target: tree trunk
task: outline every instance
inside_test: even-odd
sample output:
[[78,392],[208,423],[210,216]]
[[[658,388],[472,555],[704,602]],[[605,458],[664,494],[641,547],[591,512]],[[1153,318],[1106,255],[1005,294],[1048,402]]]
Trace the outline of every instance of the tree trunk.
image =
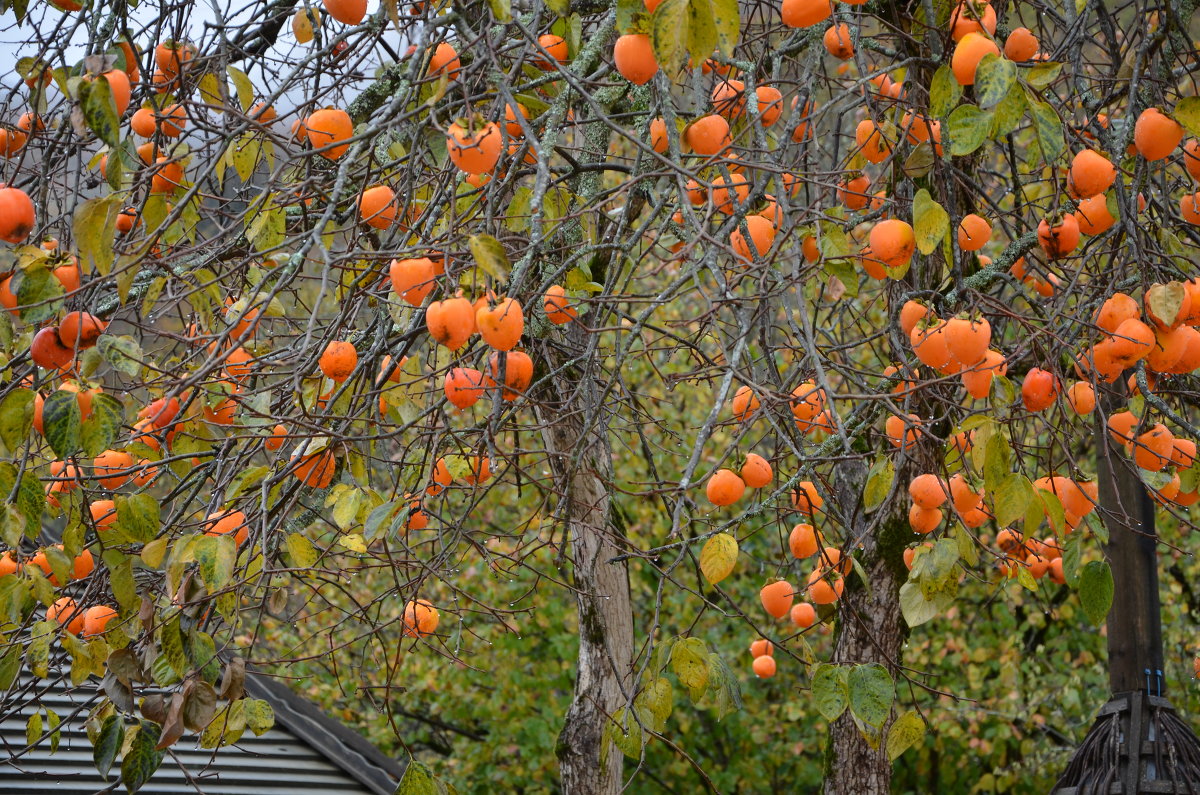
[[[902,556],[906,537],[913,536],[907,524],[893,518],[886,521],[863,541],[863,549],[855,553],[867,574],[870,584],[869,592],[852,576],[838,604],[838,625],[832,662],[836,664],[880,663],[895,678],[906,631],[899,604],[898,590],[903,580],[897,568],[904,570]],[[847,709],[830,727],[827,751],[824,790],[827,795],[873,795],[890,793],[891,765],[882,740],[875,749],[867,743]],[[890,719],[882,727],[880,737],[885,739]]]
[[[1146,489],[1120,450],[1111,440],[1104,420],[1098,416],[1095,422],[1099,500],[1103,520],[1110,536],[1105,551],[1113,576],[1115,598],[1107,619],[1107,640],[1109,659],[1110,687],[1114,694],[1139,690],[1161,695],[1163,659],[1154,505]],[[1104,403],[1114,406],[1125,401],[1106,394]]]
[[[556,746],[563,792],[569,795],[617,794],[622,788],[622,755],[616,748],[608,747],[603,766],[601,760],[608,716],[627,703],[632,672],[633,625],[627,564],[607,562],[623,551],[624,537],[611,523],[609,486],[614,471],[608,434],[610,414],[601,403],[602,389],[595,356],[585,354],[589,341],[584,331],[573,324],[567,329],[567,345],[556,351],[547,346],[545,361],[549,370],[558,374],[537,401],[543,437],[560,502],[559,513],[565,522],[564,550],[571,563],[570,581],[575,589],[578,615],[579,651],[574,697]],[[580,363],[560,371],[563,363],[585,353]]]

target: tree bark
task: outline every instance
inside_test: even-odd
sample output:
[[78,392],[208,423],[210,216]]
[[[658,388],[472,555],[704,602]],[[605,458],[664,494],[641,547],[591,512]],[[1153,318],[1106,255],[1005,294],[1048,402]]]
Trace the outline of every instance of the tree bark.
[[[903,569],[902,557],[905,538],[913,536],[906,524],[891,517],[863,540],[863,549],[855,553],[867,574],[870,584],[869,592],[852,576],[838,604],[838,624],[832,663],[852,665],[874,663],[882,664],[894,678],[907,630],[900,611],[898,591],[903,579],[896,567]],[[824,792],[828,795],[869,795],[890,793],[892,773],[884,742],[891,718],[882,727],[878,747],[872,748],[866,741],[847,709],[830,727],[825,770]]]
[[[569,795],[616,795],[622,788],[622,753],[612,746],[602,753],[608,716],[628,702],[628,689],[632,677],[633,625],[627,564],[608,562],[623,551],[624,535],[611,524],[609,486],[613,472],[608,409],[601,404],[603,389],[595,353],[588,353],[588,335],[574,323],[567,328],[566,345],[559,349],[546,348],[546,366],[558,374],[537,402],[543,437],[560,502],[558,511],[565,521],[564,550],[570,561],[570,579],[577,601],[579,645],[575,693],[556,746],[563,792]],[[572,359],[579,363],[561,370],[562,365]]]
[[[1160,695],[1163,654],[1154,505],[1147,490],[1119,449],[1110,438],[1106,424],[1097,411],[1095,430],[1100,511],[1110,539],[1104,551],[1113,575],[1115,598],[1107,619],[1107,641],[1109,660],[1110,688],[1114,694],[1138,690]],[[1110,408],[1125,401],[1109,393],[1103,400]]]

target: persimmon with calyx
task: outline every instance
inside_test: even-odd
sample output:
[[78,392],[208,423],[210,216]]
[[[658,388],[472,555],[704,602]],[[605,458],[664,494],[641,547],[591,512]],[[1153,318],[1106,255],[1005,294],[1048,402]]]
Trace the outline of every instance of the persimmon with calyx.
[[774,657],[774,646],[769,640],[761,639],[753,641],[749,649],[751,654],[752,658],[756,658],[764,656]]
[[1068,191],[1073,198],[1086,199],[1105,192],[1114,183],[1116,176],[1116,169],[1110,160],[1092,149],[1085,149],[1076,154],[1072,161],[1068,179]]
[[41,329],[36,333],[30,346],[30,358],[36,365],[45,369],[59,369],[69,367],[75,358],[75,350],[62,344],[59,336],[57,327],[46,327]]
[[697,119],[685,128],[683,136],[684,140],[693,151],[702,155],[715,155],[727,148],[730,144],[728,121],[720,115],[712,114]]
[[1074,251],[1079,242],[1080,234],[1078,223],[1073,214],[1062,214],[1053,225],[1049,219],[1043,219],[1039,224],[1037,231],[1038,241],[1042,249],[1050,259],[1056,259],[1064,257]]
[[915,235],[912,226],[906,222],[898,219],[888,219],[879,222],[872,228],[869,237],[869,244],[875,258],[889,267],[902,267],[910,262],[916,247]]
[[791,584],[783,580],[779,580],[764,586],[760,591],[760,600],[767,613],[777,619],[782,618],[788,614],[794,600],[794,590]]
[[1000,50],[994,41],[977,32],[970,32],[958,40],[951,59],[951,67],[956,80],[961,85],[974,85],[978,65],[987,54],[1000,55]]
[[950,355],[965,366],[972,366],[983,360],[987,353],[991,340],[991,326],[985,317],[967,317],[960,315],[946,321],[942,329]]
[[448,372],[444,379],[443,389],[447,400],[462,411],[475,404],[483,395],[485,390],[483,374],[478,369],[462,367],[455,367]]
[[1040,368],[1031,368],[1027,374],[1022,384],[1022,400],[1025,407],[1028,411],[1035,412],[1042,411],[1051,406],[1057,398],[1059,386],[1057,378],[1050,372]]
[[560,285],[551,285],[545,293],[543,301],[543,309],[549,321],[556,325],[562,325],[570,322],[578,317],[578,311],[571,305],[564,288]]
[[568,59],[568,43],[563,37],[553,34],[544,34],[538,37],[538,46],[547,52],[549,59],[538,57],[534,63],[539,69],[550,71],[558,64],[566,63]]
[[753,453],[749,453],[740,471],[740,475],[746,486],[755,489],[762,488],[768,485],[773,479],[773,471],[771,466],[765,458]]
[[1138,153],[1147,160],[1154,161],[1166,158],[1177,148],[1183,137],[1183,129],[1180,124],[1156,108],[1146,108],[1139,116],[1134,126],[1134,145]]
[[947,487],[936,474],[926,473],[915,476],[909,485],[909,492],[914,504],[927,509],[939,508],[947,499]]
[[393,291],[404,301],[414,307],[420,306],[435,286],[435,266],[432,260],[427,257],[392,260],[389,266],[389,278]]
[[963,217],[958,228],[957,239],[960,248],[966,251],[979,251],[990,240],[992,233],[992,227],[986,220],[977,214],[972,213]]
[[304,120],[304,127],[309,143],[324,157],[330,160],[337,160],[349,150],[350,145],[344,142],[353,136],[353,123],[347,111],[335,108],[324,108],[313,113]]
[[408,637],[426,637],[435,633],[439,624],[440,618],[438,611],[429,601],[421,599],[406,603],[403,613],[404,635]]
[[476,332],[476,312],[470,301],[460,295],[456,297],[431,303],[426,310],[425,319],[427,328],[433,338],[439,343],[454,351],[462,347]]
[[360,195],[358,203],[359,216],[362,222],[376,229],[387,229],[395,223],[398,211],[395,192],[391,187],[383,185],[369,187]]
[[533,379],[533,361],[524,351],[510,350],[506,352],[497,351],[489,356],[487,386],[495,386],[501,379],[501,371],[503,367],[503,380],[504,388],[501,394],[503,401],[514,401],[528,391]]
[[794,526],[789,535],[788,541],[790,553],[797,559],[803,559],[813,556],[818,550],[820,540],[812,524],[800,523]]
[[332,449],[327,448],[321,451],[294,456],[293,459],[296,463],[291,473],[305,485],[315,488],[325,488],[330,485],[336,470],[336,462]]
[[627,33],[617,38],[613,52],[613,62],[619,74],[627,80],[636,85],[643,85],[651,80],[659,70],[653,47],[648,35],[640,33]]
[[1010,60],[1019,62],[1032,60],[1037,53],[1040,45],[1037,38],[1028,28],[1019,27],[1010,31],[1005,41],[1004,56]]
[[211,512],[205,519],[204,534],[208,536],[220,536],[232,534],[236,545],[240,547],[248,540],[249,529],[244,511],[236,511]]
[[990,35],[994,34],[997,26],[997,15],[990,3],[977,0],[965,0],[958,4],[952,13],[949,22],[953,40],[957,42],[962,40],[967,34],[972,33],[980,34],[985,32]]
[[819,23],[830,17],[832,13],[832,3],[828,0],[783,0],[780,10],[782,22],[789,27],[796,28],[810,27]]
[[847,60],[855,56],[850,27],[844,23],[837,23],[828,28],[823,37],[823,43],[829,54],[840,60]]
[[462,171],[468,174],[481,174],[490,173],[495,167],[502,152],[502,135],[499,128],[494,122],[472,123],[468,121],[463,123],[455,122],[448,127],[446,139],[448,153],[452,162]]
[[354,345],[347,341],[330,341],[322,353],[318,362],[321,372],[327,377],[336,382],[343,382],[352,374],[358,362],[358,354]]
[[706,487],[706,495],[710,502],[717,506],[726,506],[731,505],[741,499],[745,491],[746,485],[740,476],[728,469],[720,469],[711,476]]
[[25,192],[17,188],[5,187],[0,182],[0,239],[13,244],[25,242],[35,225],[35,209],[32,201]]
[[477,309],[475,319],[478,332],[484,341],[491,347],[499,351],[511,351],[519,342],[524,330],[524,314],[520,303],[514,299],[505,297],[498,300],[491,306],[484,304]]

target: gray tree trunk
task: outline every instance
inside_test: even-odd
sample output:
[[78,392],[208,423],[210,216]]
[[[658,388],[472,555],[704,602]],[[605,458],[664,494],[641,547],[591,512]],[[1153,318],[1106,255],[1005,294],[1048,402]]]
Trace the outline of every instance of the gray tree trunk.
[[[864,540],[862,550],[855,553],[870,580],[870,592],[851,577],[838,604],[838,625],[832,662],[839,664],[880,663],[895,677],[906,631],[899,605],[898,590],[904,579],[899,572],[904,570],[902,560],[905,538],[913,536],[906,524],[891,518]],[[873,748],[865,740],[847,709],[830,727],[825,770],[824,792],[828,795],[885,795],[889,793],[892,773],[884,742]],[[885,738],[891,722],[890,717],[882,729],[881,738]]]
[[[561,350],[546,349],[546,365],[558,374],[537,400],[542,433],[559,498],[558,513],[565,522],[564,553],[570,560],[569,580],[575,590],[579,629],[578,665],[574,696],[556,746],[563,792],[572,795],[614,795],[622,789],[622,754],[614,747],[607,748],[604,765],[600,764],[608,717],[627,702],[632,673],[633,625],[627,564],[607,562],[623,551],[624,535],[611,523],[609,486],[613,472],[608,410],[601,404],[603,389],[596,356],[586,348],[592,341],[574,323],[566,329],[567,343]],[[577,363],[560,372],[560,366],[573,358]]]

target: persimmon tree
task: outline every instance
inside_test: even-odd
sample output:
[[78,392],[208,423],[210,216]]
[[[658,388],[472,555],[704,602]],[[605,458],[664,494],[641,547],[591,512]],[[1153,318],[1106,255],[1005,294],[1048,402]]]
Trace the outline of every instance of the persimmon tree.
[[[136,791],[186,733],[214,749],[271,726],[270,705],[244,696],[245,665],[283,676],[314,662],[363,684],[402,742],[413,658],[471,666],[500,632],[518,635],[550,604],[574,603],[574,693],[555,747],[564,792],[615,792],[642,774],[659,744],[714,790],[718,785],[671,718],[686,708],[718,721],[742,706],[741,689],[782,683],[829,725],[822,780],[828,793],[889,791],[894,760],[919,743],[956,687],[904,662],[905,641],[961,607],[960,588],[1057,606],[1074,599],[1090,624],[1103,624],[1129,570],[1105,550],[1154,534],[1144,508],[1183,528],[1197,496],[1192,373],[1200,364],[1200,282],[1190,261],[1197,241],[1200,114],[1192,73],[1191,10],[1172,5],[1044,4],[690,0],[602,3],[469,3],[258,2],[226,6],[84,6],[53,4],[2,3],[10,34],[22,40],[2,135],[0,342],[3,346],[0,602],[6,710],[36,705],[40,679],[102,682],[87,721],[98,767]],[[61,716],[38,710],[14,759],[55,738]]]

